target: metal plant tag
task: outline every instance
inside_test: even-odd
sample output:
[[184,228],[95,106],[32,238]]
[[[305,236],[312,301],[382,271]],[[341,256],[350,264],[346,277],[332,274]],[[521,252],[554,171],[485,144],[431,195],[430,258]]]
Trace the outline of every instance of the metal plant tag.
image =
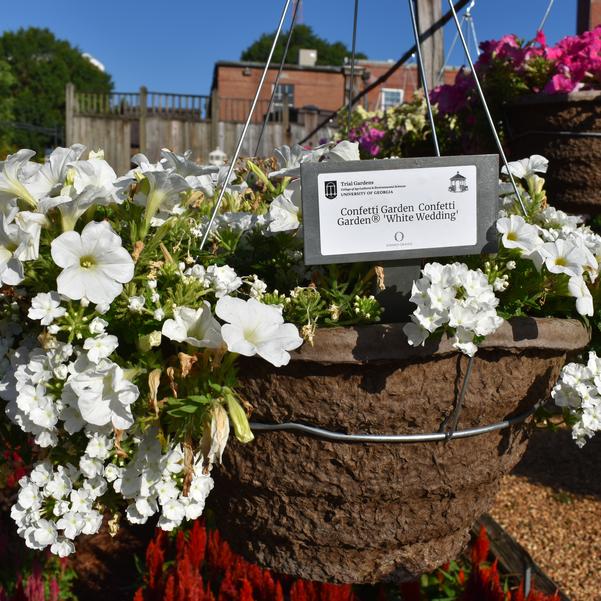
[[496,251],[496,231],[494,226],[498,211],[498,173],[499,161],[497,155],[475,155],[469,156],[338,162],[307,163],[301,166],[305,259],[307,265],[335,263],[412,260],[430,257],[477,254]]

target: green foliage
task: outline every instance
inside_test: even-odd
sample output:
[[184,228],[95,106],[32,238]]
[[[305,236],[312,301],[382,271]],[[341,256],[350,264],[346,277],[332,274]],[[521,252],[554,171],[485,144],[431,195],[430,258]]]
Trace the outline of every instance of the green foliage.
[[[299,49],[317,49],[317,65],[343,66],[345,58],[350,56],[351,52],[343,42],[330,42],[316,35],[309,25],[299,24],[294,28],[286,62],[293,64],[298,64]],[[263,35],[242,52],[241,61],[266,62],[276,32]],[[281,61],[283,55],[288,34],[284,32],[280,37],[273,56],[273,60],[276,64]],[[358,52],[355,56],[360,59],[368,58],[365,54]]]
[[[109,93],[113,87],[111,76],[101,71],[82,55],[81,51],[67,41],[58,39],[50,30],[31,27],[13,32],[9,31],[0,36],[0,60],[7,64],[9,71],[0,65],[0,93],[6,89],[10,79],[10,90],[14,104],[12,119],[18,122],[45,127],[64,127],[65,119],[65,85],[71,81],[79,91],[88,92]],[[31,148],[42,153],[51,141],[45,134],[16,129],[12,134],[12,143],[18,147]],[[2,107],[0,103],[0,116],[2,116]],[[8,76],[12,72],[13,80]]]

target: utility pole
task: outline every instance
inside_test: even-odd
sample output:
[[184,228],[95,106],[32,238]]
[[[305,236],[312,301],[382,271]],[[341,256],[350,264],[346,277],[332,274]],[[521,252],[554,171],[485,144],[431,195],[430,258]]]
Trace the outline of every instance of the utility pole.
[[592,29],[601,23],[601,0],[578,0],[577,17],[577,33],[579,34]]
[[[443,29],[441,28],[421,43],[421,47],[426,81],[430,90],[434,88],[437,82],[438,75],[444,64],[444,48]],[[427,30],[442,17],[442,0],[417,0],[417,13],[418,27],[420,35]]]

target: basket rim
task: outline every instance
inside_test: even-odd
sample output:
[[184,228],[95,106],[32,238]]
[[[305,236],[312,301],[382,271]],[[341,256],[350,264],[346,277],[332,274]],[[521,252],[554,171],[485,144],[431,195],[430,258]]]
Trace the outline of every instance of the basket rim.
[[[413,347],[409,345],[403,330],[404,323],[391,323],[317,329],[312,344],[306,343],[296,351],[291,352],[291,361],[299,362],[348,363],[365,363],[374,361],[401,360],[417,359],[459,353],[452,345],[452,339],[445,335],[439,340],[427,341],[424,346]],[[518,352],[528,349],[538,349],[562,352],[583,350],[589,343],[591,336],[590,330],[578,319],[517,317],[504,322],[497,331],[487,337],[478,345],[481,350],[497,349]]]

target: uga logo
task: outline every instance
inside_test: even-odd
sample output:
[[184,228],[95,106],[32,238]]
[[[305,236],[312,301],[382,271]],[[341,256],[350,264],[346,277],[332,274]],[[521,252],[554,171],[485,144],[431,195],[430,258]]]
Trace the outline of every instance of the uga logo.
[[325,194],[326,198],[331,199],[333,199],[337,197],[337,182],[335,181],[326,181],[324,185],[325,185]]

